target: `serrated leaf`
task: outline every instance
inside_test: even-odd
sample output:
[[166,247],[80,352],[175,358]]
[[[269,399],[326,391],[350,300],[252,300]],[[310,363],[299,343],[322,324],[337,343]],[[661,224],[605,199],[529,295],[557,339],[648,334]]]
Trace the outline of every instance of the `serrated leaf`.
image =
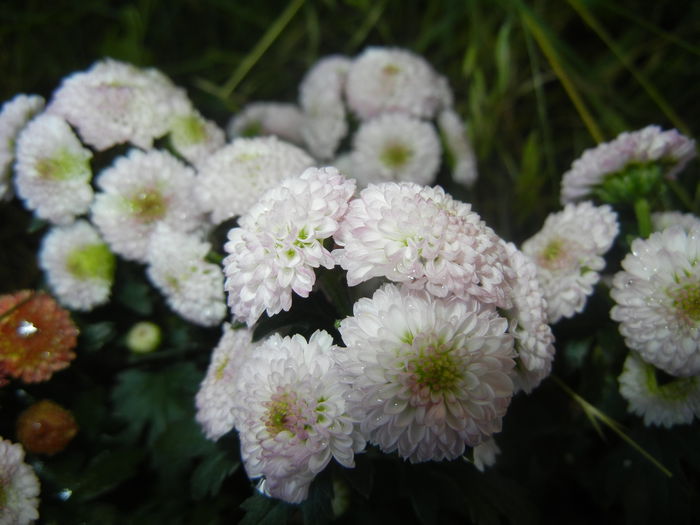
[[310,488],[308,497],[301,505],[302,513],[305,525],[324,525],[331,522],[333,518],[332,500],[334,493],[331,477],[328,474],[328,468],[314,480]]
[[182,419],[193,413],[193,399],[202,375],[192,363],[178,363],[161,371],[149,372],[142,370],[127,370],[118,376],[118,382],[112,393],[112,400],[115,407],[113,414],[127,423],[126,438],[133,441],[138,438],[143,430],[147,429],[149,443],[153,443],[170,422]]
[[364,498],[369,498],[371,494],[374,480],[374,469],[371,459],[364,455],[356,455],[355,460],[355,467],[351,469],[343,469],[341,472],[352,488],[361,494]]
[[289,511],[289,506],[281,501],[266,497],[259,494],[255,494],[244,501],[240,506],[246,513],[244,517],[239,523],[239,525],[286,525]]
[[216,450],[218,451],[204,457],[194,470],[190,482],[192,497],[196,500],[200,500],[207,496],[213,496],[217,494],[224,480],[238,470],[240,462],[225,451]]
[[162,483],[166,483],[179,480],[181,472],[188,467],[192,458],[199,456],[216,449],[215,445],[204,437],[198,424],[193,417],[186,417],[184,419],[175,421],[168,425],[155,441],[151,456],[151,463],[160,476]]
[[123,305],[138,314],[144,316],[150,316],[153,311],[153,301],[150,295],[150,288],[146,283],[134,280],[128,280],[119,287],[115,295],[116,299]]
[[120,484],[136,474],[139,464],[145,456],[145,450],[134,447],[113,450],[106,450],[94,457],[84,470],[77,484],[73,489],[73,497],[81,501],[88,501],[116,488]]
[[110,321],[103,321],[82,326],[80,335],[81,339],[81,349],[90,352],[99,350],[116,337],[117,333],[115,327],[115,323]]

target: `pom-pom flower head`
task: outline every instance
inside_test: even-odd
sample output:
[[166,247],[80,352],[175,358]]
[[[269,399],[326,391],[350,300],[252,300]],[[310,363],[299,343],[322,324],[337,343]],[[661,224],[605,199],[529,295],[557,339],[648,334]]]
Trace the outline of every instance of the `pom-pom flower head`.
[[501,429],[501,420],[507,410],[514,388],[510,375],[514,366],[513,337],[505,332],[509,323],[489,308],[481,309],[477,300],[461,300],[453,296],[447,299],[437,298],[424,291],[417,291],[386,284],[369,299],[364,298],[355,303],[353,315],[341,321],[340,331],[347,349],[338,357],[351,385],[352,414],[360,420],[362,432],[370,442],[376,444],[385,452],[398,451],[400,456],[414,462],[457,458],[463,453],[466,446],[476,446]]
[[509,280],[513,272],[506,263],[507,256],[499,238],[468,205],[454,200],[439,187],[432,188],[410,183],[370,184],[353,200],[334,238],[340,249],[334,250],[333,254],[338,264],[347,271],[348,285],[353,286],[375,277],[382,277],[417,288],[425,288],[434,295],[444,298],[453,293],[461,298],[476,297],[481,301],[509,309],[512,305]]
[[145,262],[150,238],[159,223],[164,223],[179,231],[191,233],[204,225],[204,216],[192,196],[196,181],[194,171],[166,151],[152,150],[147,153],[133,148],[125,157],[120,157],[97,177],[97,185],[102,191],[97,194],[91,211],[93,221],[113,251],[127,259]]
[[205,118],[196,110],[189,108],[188,105],[172,117],[169,139],[175,151],[193,165],[199,165],[212,154],[225,145],[225,133],[213,122]]
[[92,172],[89,163],[93,153],[84,148],[67,123],[60,117],[48,114],[41,114],[33,119],[24,129],[18,138],[16,154],[16,174],[15,183],[18,195],[24,200],[27,208],[34,210],[39,217],[58,224],[67,224],[73,221],[76,216],[87,212],[93,198],[93,191],[90,183]]
[[673,178],[695,155],[695,141],[682,135],[676,129],[663,131],[657,126],[648,126],[640,130],[632,132],[624,132],[612,141],[587,150],[572,165],[571,169],[564,174],[562,179],[561,200],[563,204],[588,198],[597,192],[609,202],[633,199],[656,190],[662,177]]
[[239,222],[240,226],[229,231],[228,241],[224,247],[229,255],[224,259],[225,288],[228,293],[228,302],[235,316],[251,326],[265,310],[269,316],[291,308],[292,292],[307,298],[315,282],[314,269],[320,267],[332,268],[335,263],[330,253],[324,246],[324,241],[336,233],[339,221],[344,215],[355,188],[355,180],[344,178],[334,167],[308,169],[298,177],[287,179],[264,195]]
[[20,379],[27,383],[46,381],[57,371],[66,368],[75,357],[73,350],[77,342],[78,330],[66,310],[60,307],[52,297],[45,293],[25,290],[14,294],[0,296],[0,377],[9,376]]
[[619,329],[628,347],[637,351],[644,360],[674,376],[691,376],[700,375],[700,263],[700,228],[692,228],[688,233],[679,226],[674,226],[663,231],[654,233],[647,240],[639,239],[632,242],[631,251],[621,263],[623,270],[614,276],[611,295],[616,304],[611,311],[611,318],[620,323]]
[[227,134],[230,139],[273,135],[284,141],[296,144],[304,144],[301,130],[303,119],[301,110],[294,104],[271,102],[255,102],[247,105],[239,112],[231,118],[227,127]]
[[639,356],[632,352],[628,356],[624,364],[623,371],[619,378],[619,387],[620,393],[628,402],[628,410],[644,418],[645,425],[649,426],[654,425],[669,428],[674,425],[691,423],[700,413],[700,376],[677,378],[664,384],[659,383],[656,369],[651,365],[643,361]]
[[465,125],[459,116],[451,107],[440,112],[437,119],[439,130],[443,138],[452,166],[452,177],[456,182],[469,186],[473,185],[478,176],[476,165],[476,157],[469,139]]
[[348,386],[342,379],[335,363],[334,354],[343,351],[333,345],[331,336],[323,331],[316,331],[308,341],[299,335],[283,338],[275,334],[262,342],[241,366],[236,382],[236,421],[241,443],[241,454],[250,479],[263,478],[261,488],[265,493],[291,503],[302,502],[307,496],[309,487],[314,477],[326,467],[332,458],[345,467],[354,467],[354,454],[364,448],[364,442],[353,420],[347,413],[346,399]]
[[115,258],[92,225],[85,221],[80,220],[68,226],[55,227],[44,237],[39,255],[39,262],[55,295],[62,304],[72,309],[81,310],[89,310],[108,301],[113,280],[115,267]]
[[34,115],[40,112],[44,106],[44,99],[37,95],[29,95],[19,94],[12,99],[4,103],[0,109],[0,200],[4,200],[12,196],[12,188],[10,183],[13,163],[15,158],[15,152],[16,140],[21,131]]
[[39,480],[31,467],[24,462],[25,453],[21,445],[12,443],[0,437],[0,523],[4,525],[27,525],[39,518],[38,510],[40,489]]
[[72,413],[51,400],[45,399],[30,406],[19,415],[17,422],[17,437],[28,452],[39,454],[53,455],[65,449],[78,432],[78,427]]
[[619,229],[616,215],[608,205],[596,207],[587,201],[579,204],[569,204],[561,211],[548,216],[542,229],[522,244],[522,251],[534,260],[537,266],[537,273],[548,305],[548,319],[550,323],[555,323],[563,317],[571,317],[576,313],[581,312],[600,277],[599,272],[606,266],[602,256],[610,249]]

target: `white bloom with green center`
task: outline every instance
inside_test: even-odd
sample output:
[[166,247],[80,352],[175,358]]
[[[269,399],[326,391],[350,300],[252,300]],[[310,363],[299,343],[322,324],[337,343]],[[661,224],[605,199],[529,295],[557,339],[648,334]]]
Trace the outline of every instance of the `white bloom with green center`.
[[42,96],[20,94],[4,103],[0,109],[0,200],[7,200],[13,195],[11,180],[13,163],[15,159],[15,149],[17,137],[32,117],[43,109],[45,102]]
[[672,379],[663,383],[659,381],[658,372],[654,366],[644,361],[632,351],[625,361],[623,371],[618,380],[621,395],[628,401],[628,410],[644,418],[645,425],[649,426],[654,425],[669,428],[674,425],[691,423],[700,413],[700,375]]
[[374,293],[371,299],[364,298],[355,303],[352,317],[342,320],[339,328],[347,349],[338,357],[350,383],[354,416],[360,420],[362,433],[385,452],[397,451],[401,457],[416,462],[457,458],[463,454],[466,446],[477,446],[501,429],[501,423],[514,391],[511,375],[514,365],[513,337],[507,333],[508,321],[471,298],[465,301],[453,296],[446,299],[437,298],[424,291],[416,291],[387,284]]
[[386,112],[400,112],[419,118],[432,119],[445,99],[444,79],[439,76],[425,59],[405,49],[377,47],[367,47],[353,62],[347,74],[346,87],[346,96],[349,107],[355,112],[360,119],[369,119]]
[[166,151],[154,150],[144,152],[133,148],[124,156],[117,158],[114,163],[99,174],[96,181],[100,190],[91,209],[92,220],[114,252],[130,260],[145,262],[150,238],[159,223],[164,223],[180,232],[189,233],[204,227],[206,223],[204,214],[193,195],[197,180],[192,169]]
[[236,396],[236,377],[242,365],[258,344],[252,342],[253,331],[245,328],[235,329],[227,322],[223,327],[223,334],[217,345],[213,350],[207,372],[201,383],[195,398],[196,412],[195,418],[202,427],[205,436],[214,442],[233,429],[236,418],[235,410],[238,404]]
[[412,182],[423,185],[433,183],[440,164],[441,150],[439,138],[432,124],[404,114],[386,114],[362,123],[354,136],[352,154],[353,176],[357,179],[360,186],[364,187],[371,183],[390,182]]
[[224,249],[229,255],[224,259],[225,287],[228,294],[228,303],[236,317],[251,326],[265,310],[269,316],[291,309],[293,293],[307,298],[315,282],[314,268],[331,268],[336,264],[324,243],[336,233],[340,221],[348,208],[348,202],[354,192],[355,181],[344,177],[333,167],[306,169],[300,176],[286,179],[263,195],[247,214],[239,218],[239,227],[230,230]]
[[695,149],[695,141],[684,136],[675,129],[664,131],[658,126],[651,125],[633,132],[624,132],[611,141],[587,150],[573,163],[570,169],[563,175],[561,189],[561,205],[588,198],[594,193],[595,188],[609,178],[623,176],[627,170],[642,167],[651,167],[658,166],[660,176],[674,178],[696,154]]
[[454,109],[449,108],[440,112],[437,119],[438,127],[446,148],[446,152],[451,162],[452,176],[455,181],[466,186],[470,186],[474,184],[478,177],[476,162],[476,157],[474,152],[464,123],[461,118]]
[[39,481],[33,469],[23,461],[25,454],[22,445],[13,443],[0,437],[0,525],[28,525],[40,517],[38,512],[40,488]]
[[274,137],[259,137],[250,139],[239,138],[215,152],[199,166],[198,183],[196,190],[196,196],[205,210],[211,213],[211,222],[218,224],[226,220],[246,213],[250,208],[266,191],[275,186],[287,177],[296,177],[313,164],[313,159],[300,148],[283,142]]
[[301,133],[308,150],[318,159],[328,160],[333,157],[341,141],[346,135],[348,131],[348,125],[343,95],[347,73],[352,63],[349,58],[341,55],[330,55],[322,58],[309,70],[302,80],[299,87],[299,103],[303,113],[303,119]]
[[672,375],[686,377],[700,375],[700,228],[693,228],[687,233],[681,226],[674,226],[660,232],[653,233],[648,239],[636,239],[631,246],[631,251],[621,263],[623,270],[614,275],[611,295],[616,304],[611,311],[611,318],[620,323],[619,328],[628,347],[637,351],[644,360]]
[[346,270],[348,285],[354,286],[375,277],[383,277],[418,289],[424,288],[436,296],[445,297],[454,294],[461,298],[475,297],[479,300],[507,309],[512,307],[510,278],[514,277],[500,239],[467,204],[455,200],[440,187],[430,188],[407,182],[371,184],[350,202],[349,209],[333,239],[340,248],[332,251],[336,262]]
[[231,118],[227,126],[227,136],[232,140],[239,137],[246,138],[273,135],[284,141],[301,146],[304,142],[301,131],[303,120],[302,112],[297,105],[288,103],[270,102],[255,102],[246,105]]
[[144,149],[152,148],[154,139],[164,136],[170,128],[172,116],[178,114],[177,109],[190,103],[184,90],[177,88],[162,72],[151,68],[145,69],[112,59],[104,59],[93,64],[88,70],[74,73],[63,79],[61,86],[55,91],[46,111],[62,116],[77,129],[84,142],[101,151],[121,143],[130,143]]
[[596,207],[590,201],[577,204],[568,204],[562,211],[548,215],[541,230],[522,244],[521,250],[537,264],[537,274],[547,303],[549,323],[555,323],[563,317],[571,317],[584,309],[588,296],[592,294],[594,285],[599,281],[601,271],[605,265],[603,256],[610,248],[619,230],[616,213],[607,205]]
[[92,154],[88,149],[84,148],[67,123],[60,117],[44,113],[32,120],[22,131],[17,141],[15,169],[16,173],[15,184],[18,196],[23,199],[26,207],[35,212],[37,216],[56,224],[69,224],[75,217],[87,212],[93,199],[93,191],[90,183],[92,176],[90,161]]
[[199,239],[195,234],[178,232],[164,223],[158,226],[150,238],[146,260],[148,264],[147,274],[152,283],[163,293],[170,307],[186,320],[204,326],[212,326],[220,324],[226,314],[227,309],[224,297],[223,274],[220,266],[204,260],[211,249],[210,244]]
[[79,220],[70,225],[54,227],[44,237],[39,254],[39,265],[44,271],[51,290],[62,305],[75,310],[88,311],[108,301],[114,276],[115,264],[115,257],[94,227],[86,221]]
[[348,413],[347,398],[349,386],[343,381],[335,361],[335,354],[344,351],[334,345],[331,336],[324,331],[316,331],[308,341],[299,335],[283,338],[275,334],[262,341],[254,352],[250,352],[236,375],[236,398],[235,421],[241,444],[241,454],[248,476],[252,479],[262,478],[261,489],[267,494],[291,503],[298,503],[306,499],[309,487],[315,476],[325,468],[332,458],[346,468],[354,468],[354,454],[362,450],[365,444],[355,421]]
[[188,104],[172,117],[169,138],[171,144],[176,152],[191,164],[198,166],[213,153],[224,146],[226,141],[224,131],[214,122],[205,118],[196,110],[192,108]]

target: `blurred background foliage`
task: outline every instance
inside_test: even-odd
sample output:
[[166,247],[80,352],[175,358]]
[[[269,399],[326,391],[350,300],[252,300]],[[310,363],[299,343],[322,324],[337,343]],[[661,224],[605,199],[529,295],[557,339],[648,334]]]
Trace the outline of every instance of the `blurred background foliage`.
[[[330,469],[315,483],[308,503],[295,508],[256,496],[238,462],[234,436],[215,444],[205,441],[193,419],[193,397],[219,335],[218,329],[197,329],[173,315],[144,280],[141,269],[120,262],[113,304],[75,317],[82,330],[78,361],[46,385],[6,388],[1,392],[0,436],[13,437],[14,416],[32,400],[48,396],[74,411],[82,431],[68,450],[52,458],[32,458],[43,480],[42,520],[46,523],[285,523],[327,523],[334,515],[327,496],[345,493],[352,505],[337,523],[613,523],[699,523],[700,455],[697,424],[667,430],[643,427],[640,419],[627,415],[615,383],[626,349],[609,318],[610,301],[598,294],[583,315],[557,325],[556,379],[549,380],[531,395],[515,398],[497,440],[503,452],[495,468],[482,474],[461,462],[412,466],[369,453],[359,458],[356,470]],[[266,100],[294,102],[302,75],[321,56],[338,53],[354,56],[368,45],[401,46],[424,56],[452,85],[458,110],[467,120],[479,163],[480,179],[471,191],[445,183],[456,196],[469,202],[506,239],[519,242],[537,232],[548,213],[559,209],[559,178],[582,151],[623,131],[656,124],[700,138],[700,2],[573,0],[446,0],[406,2],[387,0],[308,0],[239,2],[228,0],[144,0],[127,2],[14,0],[0,3],[0,101],[22,92],[49,96],[64,76],[106,56],[162,70],[187,91],[202,114],[223,124],[247,102]],[[19,206],[4,205],[0,214],[0,281],[2,291],[41,285],[33,258],[40,236]],[[164,329],[164,341],[159,351],[145,356],[129,355],[122,338],[132,322],[155,319]],[[598,410],[625,424],[625,432],[668,469],[656,467],[601,421]],[[697,160],[684,172],[682,183],[696,184]],[[580,403],[556,382],[561,380],[592,404]],[[700,193],[694,192],[688,205],[697,215]]]

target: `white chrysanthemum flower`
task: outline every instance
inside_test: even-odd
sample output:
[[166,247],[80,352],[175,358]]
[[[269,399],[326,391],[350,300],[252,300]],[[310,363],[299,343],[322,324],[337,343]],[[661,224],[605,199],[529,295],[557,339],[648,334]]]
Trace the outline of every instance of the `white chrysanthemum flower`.
[[316,158],[326,160],[332,158],[336,151],[339,144],[348,131],[348,125],[343,97],[346,75],[351,66],[352,62],[348,57],[337,55],[333,55],[321,58],[307,73],[300,84],[299,91],[299,100],[303,115],[301,134],[308,149]]
[[162,73],[155,69],[143,69],[112,59],[105,59],[95,63],[89,70],[75,73],[65,78],[54,94],[46,111],[62,116],[77,129],[83,141],[98,150],[104,150],[118,144],[129,142],[144,149],[151,149],[154,139],[164,136],[170,128],[172,117],[176,108],[188,103],[186,93],[177,87]]
[[473,462],[475,466],[480,472],[484,472],[486,468],[495,465],[497,456],[501,452],[500,447],[496,444],[495,439],[489,438],[473,448]]
[[227,128],[227,134],[230,139],[273,135],[284,141],[299,145],[304,143],[301,131],[303,124],[303,115],[299,107],[294,104],[274,102],[255,102],[247,105],[230,119]]
[[553,333],[547,321],[547,304],[537,276],[537,268],[533,261],[511,243],[504,243],[509,263],[515,273],[512,290],[513,308],[504,312],[513,324],[509,330],[515,338],[515,349],[517,353],[517,365],[514,370],[513,379],[517,389],[521,389],[528,393],[538,386],[541,381],[550,374],[555,351]]
[[476,157],[469,139],[465,125],[461,118],[453,109],[449,108],[439,112],[437,121],[439,129],[445,144],[447,152],[451,159],[452,172],[452,176],[455,182],[469,186],[473,185],[478,176],[476,162]]
[[72,309],[87,311],[108,301],[113,281],[115,266],[115,257],[92,225],[83,219],[66,226],[53,227],[44,237],[39,255],[39,264],[46,274],[50,288],[60,303]]
[[246,213],[264,192],[273,187],[285,178],[297,176],[313,164],[313,159],[300,148],[283,142],[274,137],[259,137],[250,139],[240,138],[218,150],[199,166],[199,183],[196,189],[196,194],[205,210],[210,211],[212,222],[218,224],[228,219]]
[[676,211],[668,211],[666,212],[656,212],[651,214],[652,227],[654,231],[661,231],[671,226],[678,225],[682,227],[687,233],[693,228],[700,228],[700,217],[697,216],[691,213],[683,213]]
[[597,207],[588,201],[577,204],[569,203],[562,211],[548,215],[541,230],[522,244],[521,250],[535,261],[541,286],[547,302],[549,323],[555,323],[563,317],[570,317],[582,311],[600,276],[599,272],[604,268],[605,262],[602,256],[609,250],[619,230],[616,213],[607,205]]
[[654,366],[645,362],[632,351],[624,363],[623,371],[618,380],[621,395],[629,402],[628,410],[633,413],[644,418],[645,425],[649,426],[654,425],[669,428],[674,425],[691,423],[700,412],[700,376],[696,375],[688,377],[678,378],[664,384],[659,384]]
[[423,185],[433,183],[440,164],[441,148],[438,136],[431,124],[404,114],[395,113],[382,115],[361,124],[353,138],[353,149],[352,153],[353,175],[362,187],[375,183],[392,181],[397,182],[412,182]]
[[219,265],[208,262],[205,259],[211,247],[209,243],[202,241],[195,235],[176,231],[166,224],[160,224],[151,235],[146,258],[148,264],[147,274],[152,283],[162,292],[171,308],[185,319],[201,326],[213,326],[219,324],[226,315],[226,308],[223,285],[223,274]]
[[607,177],[622,172],[627,166],[651,163],[660,163],[667,178],[673,178],[695,155],[695,141],[684,136],[675,129],[664,131],[658,126],[652,125],[634,132],[624,132],[610,142],[604,143],[587,150],[572,164],[571,169],[562,176],[561,199],[562,204],[583,199],[591,195],[593,189]]
[[324,241],[335,233],[355,188],[354,180],[345,178],[333,167],[322,168],[310,168],[298,177],[286,179],[265,194],[239,221],[239,227],[231,229],[228,234],[228,241],[224,247],[229,255],[224,259],[225,288],[228,293],[228,302],[236,317],[252,325],[265,310],[270,316],[291,308],[292,292],[307,298],[315,282],[314,268],[322,267],[331,268],[335,265],[330,253],[324,246]]
[[347,348],[338,358],[351,386],[352,414],[360,420],[360,428],[370,443],[376,444],[385,452],[398,451],[400,456],[413,462],[452,459],[464,454],[465,446],[476,446],[501,429],[501,422],[512,397],[514,387],[510,376],[514,366],[513,337],[505,332],[509,322],[488,308],[481,309],[478,301],[471,299],[465,301],[453,296],[443,300],[428,293],[386,284],[370,298],[362,298],[354,304],[353,316],[341,321],[339,329]]
[[33,116],[43,109],[45,102],[42,96],[19,94],[12,99],[4,103],[0,109],[0,201],[12,198],[12,187],[11,182],[12,168],[15,158],[15,152],[16,140],[21,131]]
[[395,48],[369,47],[353,61],[346,80],[346,95],[349,107],[362,119],[368,119],[385,112],[401,112],[420,118],[433,118],[437,110],[441,107],[445,97],[443,81],[425,59],[407,50]]
[[96,178],[97,185],[102,191],[97,194],[91,210],[92,220],[114,252],[128,259],[145,262],[150,236],[159,223],[166,223],[176,230],[184,233],[194,231],[204,226],[204,215],[192,195],[197,181],[193,170],[166,151],[152,150],[147,153],[133,148],[126,156],[120,157]]
[[342,380],[333,355],[344,350],[335,347],[330,335],[323,331],[316,331],[307,342],[300,334],[283,338],[275,334],[260,343],[242,365],[236,377],[236,425],[240,436],[241,454],[248,476],[252,479],[263,478],[262,490],[267,494],[291,503],[302,502],[307,496],[309,487],[314,477],[324,469],[332,458],[345,467],[354,467],[354,453],[361,451],[365,443],[348,411],[346,398],[349,386]]
[[249,329],[235,329],[227,322],[223,327],[223,333],[221,338],[212,353],[210,363],[206,374],[201,383],[195,398],[196,410],[196,420],[202,426],[205,436],[214,442],[233,429],[236,421],[236,408],[238,401],[236,394],[236,378],[242,365],[257,346],[252,340],[253,334]]
[[199,165],[215,152],[224,146],[226,140],[224,131],[214,122],[205,118],[196,110],[183,107],[181,111],[172,116],[169,139],[176,152],[193,165]]
[[34,118],[22,131],[17,141],[15,172],[16,170],[15,185],[18,196],[23,199],[26,207],[32,210],[40,217],[56,224],[69,224],[77,216],[87,212],[93,199],[93,191],[90,183],[92,173],[89,162],[93,154],[84,148],[67,123],[60,117],[44,113]]
[[348,285],[353,286],[375,277],[383,277],[416,288],[425,288],[435,296],[445,297],[453,293],[461,298],[472,296],[505,309],[512,306],[509,278],[514,274],[506,263],[507,257],[498,237],[467,204],[454,200],[439,187],[430,188],[411,183],[370,184],[353,200],[334,238],[340,249],[334,250],[333,254],[338,264],[346,270]]
[[614,275],[611,295],[616,303],[611,312],[612,319],[620,323],[619,329],[628,347],[639,352],[644,360],[672,375],[679,376],[700,376],[700,228],[693,228],[687,233],[678,225],[662,231],[654,233],[647,239],[637,239],[632,243],[631,251],[621,263],[623,270]]
[[21,445],[13,443],[0,437],[0,525],[28,525],[40,517],[38,512],[40,488],[39,480],[31,467],[23,461],[25,454]]

